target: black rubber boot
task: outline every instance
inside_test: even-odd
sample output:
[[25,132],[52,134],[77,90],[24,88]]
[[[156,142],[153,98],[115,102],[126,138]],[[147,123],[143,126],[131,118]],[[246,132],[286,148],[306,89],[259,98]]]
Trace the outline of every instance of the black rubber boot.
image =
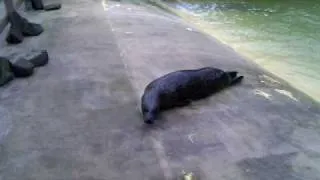
[[14,25],[12,25],[11,24],[10,29],[6,38],[7,43],[10,44],[18,44],[22,42],[24,38],[23,34],[22,34],[21,30],[18,26]]
[[32,4],[33,3],[29,0],[25,0],[24,2],[25,6],[25,10],[28,11],[34,10]]
[[24,59],[33,64],[34,67],[39,67],[43,66],[47,64],[49,60],[48,52],[45,50],[32,50],[28,52],[16,52],[8,55],[8,56],[5,57],[11,61],[9,62],[16,62],[21,59]]
[[40,35],[43,31],[43,29],[41,25],[35,23],[31,23],[26,19],[21,16],[15,11],[8,14],[9,21],[11,24],[11,26],[8,34],[6,40],[9,44],[17,44],[22,42],[24,38],[22,37],[25,36],[36,36]]
[[14,79],[14,76],[12,72],[10,67],[10,63],[9,60],[3,57],[0,57],[0,86],[2,86],[8,83],[9,82]]
[[24,36],[36,36],[40,35],[43,31],[43,29],[41,25],[34,23],[29,22],[29,21],[21,16],[15,11],[16,12],[8,13],[9,21],[13,27],[14,26],[15,26],[19,28]]
[[56,3],[52,4],[44,5],[44,9],[45,11],[49,11],[61,9],[61,4],[59,3]]
[[34,71],[34,65],[26,59],[20,58],[15,62],[10,64],[11,71],[12,71],[15,77],[28,77],[32,75]]
[[42,10],[44,7],[42,0],[28,0],[31,1],[32,7],[33,9],[38,10]]
[[35,67],[39,67],[43,66],[47,64],[49,60],[48,52],[45,50],[39,50],[41,51],[36,50],[32,50],[32,51],[24,56],[25,59],[32,63]]

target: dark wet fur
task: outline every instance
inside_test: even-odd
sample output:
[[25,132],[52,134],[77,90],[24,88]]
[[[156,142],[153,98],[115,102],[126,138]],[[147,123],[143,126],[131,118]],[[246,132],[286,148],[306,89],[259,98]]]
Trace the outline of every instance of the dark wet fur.
[[175,107],[180,107],[185,106],[191,103],[191,101],[202,99],[209,96],[214,93],[226,87],[240,83],[244,76],[237,76],[237,72],[233,71],[229,72],[222,71],[222,70],[210,67],[206,67],[201,69],[189,70],[182,70],[170,73],[159,78],[153,81],[149,84],[147,86],[142,97],[141,106],[144,122],[148,124],[152,124],[156,119],[160,111],[171,109]]

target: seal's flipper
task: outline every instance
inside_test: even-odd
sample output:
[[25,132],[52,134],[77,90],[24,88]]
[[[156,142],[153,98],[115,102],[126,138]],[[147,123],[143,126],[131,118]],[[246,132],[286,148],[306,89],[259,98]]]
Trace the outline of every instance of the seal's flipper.
[[234,85],[241,82],[244,77],[242,76],[237,77],[233,78],[230,84],[230,85]]
[[236,77],[238,73],[239,72],[234,71],[229,71],[231,72],[226,72],[229,76],[231,79],[237,78]]

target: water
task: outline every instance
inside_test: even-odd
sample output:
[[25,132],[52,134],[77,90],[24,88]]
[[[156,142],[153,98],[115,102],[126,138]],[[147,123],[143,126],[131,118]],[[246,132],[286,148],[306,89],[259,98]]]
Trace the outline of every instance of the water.
[[240,53],[248,57],[263,67],[284,79],[316,100],[320,101],[320,0],[284,0],[280,1],[276,0],[222,0],[200,1],[184,0],[179,2],[170,3],[170,5],[181,11],[191,14],[201,22],[207,22],[215,37],[226,43]]

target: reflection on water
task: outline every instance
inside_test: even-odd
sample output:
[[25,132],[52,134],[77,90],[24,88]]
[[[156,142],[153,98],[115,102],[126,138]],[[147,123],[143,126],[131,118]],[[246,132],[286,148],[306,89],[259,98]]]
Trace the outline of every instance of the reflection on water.
[[303,1],[299,0],[288,0],[284,1],[272,0],[226,0],[194,1],[184,0],[184,1],[172,4],[176,8],[192,14],[196,17],[211,24],[210,26],[219,36],[218,38],[227,43],[239,52],[247,56],[272,72],[285,79],[299,89],[300,89],[319,101],[320,99],[320,16],[320,0],[314,0]]

